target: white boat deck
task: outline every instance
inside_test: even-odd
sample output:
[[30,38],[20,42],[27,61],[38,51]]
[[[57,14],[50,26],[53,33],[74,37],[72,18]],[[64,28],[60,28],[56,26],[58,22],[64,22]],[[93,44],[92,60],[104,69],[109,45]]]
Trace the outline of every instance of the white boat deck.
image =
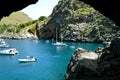
[[57,43],[53,43],[53,45],[60,46],[66,46],[68,45],[62,42],[55,42]]
[[0,50],[0,54],[9,55],[14,55],[18,53],[18,51],[14,48],[9,48],[11,49],[6,49]]
[[18,59],[19,62],[35,62],[36,60],[36,58],[35,57],[27,56],[26,58]]

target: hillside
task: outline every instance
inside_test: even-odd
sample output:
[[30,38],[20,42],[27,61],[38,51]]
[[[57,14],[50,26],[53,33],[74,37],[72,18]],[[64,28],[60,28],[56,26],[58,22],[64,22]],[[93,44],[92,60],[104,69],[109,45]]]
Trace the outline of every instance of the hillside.
[[33,20],[29,17],[29,16],[22,12],[18,11],[19,12],[15,12],[11,13],[8,17],[3,17],[0,22],[0,25],[6,24],[7,25],[17,25],[22,24]]
[[[46,17],[45,16],[41,16],[38,20],[34,20],[26,22],[27,23],[22,23],[17,25],[11,24],[7,25],[9,24],[4,24],[0,26],[0,38],[4,38],[19,39],[38,39],[37,35],[38,33],[37,28],[41,28],[39,27],[46,21]],[[18,13],[17,15],[19,16]]]
[[78,0],[60,0],[56,6],[54,8],[52,13],[49,17],[45,24],[42,26],[43,28],[39,30],[39,38],[46,39],[50,39],[55,38],[55,31],[57,27],[57,29],[59,38],[60,40],[60,34],[62,34],[64,38],[64,40],[69,41],[79,41],[96,42],[101,42],[105,41],[110,40],[115,37],[116,33],[120,34],[119,33],[119,27],[115,26],[115,24],[107,18],[94,9],[90,6]]

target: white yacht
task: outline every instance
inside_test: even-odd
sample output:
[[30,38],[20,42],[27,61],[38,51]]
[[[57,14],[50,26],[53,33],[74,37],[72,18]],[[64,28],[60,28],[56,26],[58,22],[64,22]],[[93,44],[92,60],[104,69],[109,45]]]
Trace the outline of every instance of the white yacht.
[[10,48],[6,49],[0,50],[0,54],[7,55],[14,55],[18,53],[18,51],[14,48]]
[[27,56],[26,58],[18,59],[19,62],[35,62],[37,59],[35,57],[31,56]]
[[75,48],[75,46],[70,46],[70,48]]
[[60,46],[67,46],[65,43],[61,42],[55,42],[57,43],[53,43],[53,45]]
[[54,45],[59,46],[67,46],[67,44],[63,43],[63,36],[61,34],[61,42],[58,42],[57,39],[57,27],[56,30],[56,42],[52,44]]

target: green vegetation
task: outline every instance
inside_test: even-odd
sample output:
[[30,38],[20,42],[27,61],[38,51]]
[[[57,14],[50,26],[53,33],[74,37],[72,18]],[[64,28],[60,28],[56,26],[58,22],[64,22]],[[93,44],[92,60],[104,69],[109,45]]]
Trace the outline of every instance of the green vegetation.
[[21,29],[25,28],[25,25],[23,24],[21,24],[17,26],[16,29],[16,33],[17,33],[21,31]]
[[6,27],[0,27],[0,34],[2,34],[6,29]]
[[28,30],[29,33],[36,34],[36,29],[34,28],[32,28]]
[[26,15],[25,13],[21,12],[17,11],[19,12],[14,12],[11,14],[9,14],[11,15],[7,17],[3,17],[0,22],[0,34],[8,32],[6,33],[19,33],[28,32],[34,34],[36,34],[36,24],[38,24],[38,26],[42,25],[47,18],[48,17],[42,16],[41,16],[37,19],[39,20],[33,20]]
[[41,21],[45,20],[47,17],[46,16],[42,16],[37,20]]
[[17,25],[22,24],[27,22],[32,21],[32,19],[28,17],[25,13],[18,11],[19,12],[15,12],[11,13],[8,17],[3,17],[0,22],[0,25],[6,24],[7,25]]

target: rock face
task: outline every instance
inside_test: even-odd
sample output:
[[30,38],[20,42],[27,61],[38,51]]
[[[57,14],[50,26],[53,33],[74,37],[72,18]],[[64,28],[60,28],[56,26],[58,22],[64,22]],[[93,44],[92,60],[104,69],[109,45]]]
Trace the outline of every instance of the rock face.
[[43,38],[44,39],[48,38],[50,39],[55,38],[56,31],[55,31],[57,27],[58,37],[60,40],[60,35],[63,35],[64,40],[69,41],[78,41],[95,42],[102,42],[107,40],[111,40],[116,33],[115,32],[119,30],[117,26],[115,26],[115,24],[107,18],[106,18],[101,14],[97,11],[93,9],[93,8],[78,0],[60,0],[53,10],[52,14],[49,17],[47,21],[42,27],[43,27],[39,32],[39,38]]
[[120,38],[116,38],[110,43],[111,42],[104,43],[104,48],[99,48],[94,52],[90,52],[86,51],[83,49],[77,49],[73,55],[67,69],[65,77],[66,77],[66,80],[80,80],[84,79],[86,80],[90,79],[88,80],[119,80],[120,72],[120,54],[119,50],[120,50],[119,44],[120,42]]
[[69,64],[67,70],[66,76],[67,80],[78,80],[82,78],[94,76],[97,76],[98,74],[97,70],[96,69],[98,66],[98,64],[96,60],[98,57],[98,55],[96,53],[87,51],[81,48],[78,48],[73,55]]
[[37,36],[27,32],[25,33],[18,33],[12,34],[14,33],[8,33],[0,34],[0,38],[7,39],[38,39],[38,37]]

